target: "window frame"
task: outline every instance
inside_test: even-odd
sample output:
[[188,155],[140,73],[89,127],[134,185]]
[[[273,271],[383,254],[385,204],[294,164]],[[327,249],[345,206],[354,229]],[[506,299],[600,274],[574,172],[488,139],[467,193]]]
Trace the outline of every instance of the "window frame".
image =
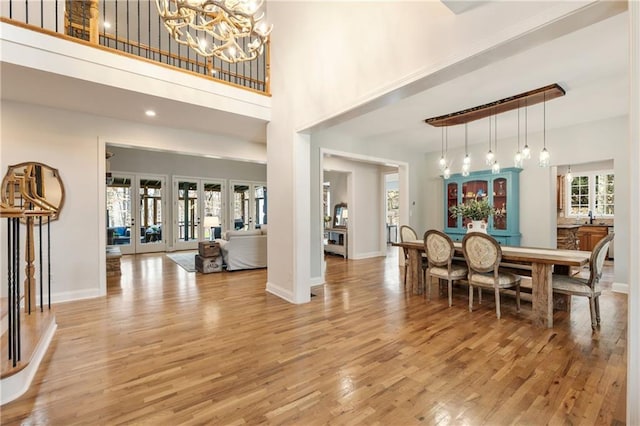
[[[575,172],[571,180],[566,180],[565,185],[566,192],[565,203],[566,216],[575,218],[580,217],[585,217],[581,214],[576,214],[572,213],[572,208],[571,204],[572,192],[571,193],[573,179],[579,177],[586,176],[588,180],[588,187],[589,191],[588,196],[589,201],[588,206],[588,210],[593,212],[597,217],[610,218],[614,218],[616,214],[602,214],[596,213],[596,176],[603,175],[614,175],[614,196],[615,194],[615,175],[614,170],[609,169],[603,170],[581,172]],[[615,211],[615,197],[614,199],[614,213]]]

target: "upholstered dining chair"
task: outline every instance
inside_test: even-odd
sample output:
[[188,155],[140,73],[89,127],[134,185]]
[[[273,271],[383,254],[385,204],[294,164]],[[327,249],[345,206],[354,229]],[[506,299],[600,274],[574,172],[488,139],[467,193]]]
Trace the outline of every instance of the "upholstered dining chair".
[[589,278],[583,278],[560,275],[553,275],[553,292],[563,294],[581,296],[589,298],[592,331],[600,324],[600,314],[599,297],[601,293],[599,286],[599,282],[602,275],[604,262],[607,252],[615,234],[611,233],[596,244],[591,254],[589,262],[590,273]]
[[430,289],[431,277],[435,277],[439,279],[447,280],[448,284],[448,297],[449,307],[452,307],[452,282],[457,280],[466,279],[468,271],[466,266],[453,263],[453,258],[455,250],[454,245],[450,237],[446,234],[440,231],[431,229],[424,234],[424,243],[427,260],[426,281],[427,291],[429,299],[431,298],[431,293]]
[[[500,297],[500,289],[516,287],[516,299],[517,311],[520,312],[520,284],[521,278],[517,275],[507,272],[500,272],[499,267],[502,256],[502,251],[498,242],[491,236],[483,233],[473,232],[465,235],[462,242],[463,253],[468,266],[469,300],[469,310],[471,313],[473,306],[473,287],[486,288],[493,289],[495,294],[496,313],[499,320],[501,318]],[[479,295],[479,303],[482,303],[482,295],[480,290]]]
[[[402,225],[400,228],[400,238],[401,242],[414,241],[418,240],[417,234],[414,229],[407,225]],[[406,287],[407,276],[407,272],[409,261],[409,250],[403,247],[404,259],[404,286]],[[423,277],[426,282],[426,273],[427,265],[426,258],[423,254],[422,259],[422,267]]]

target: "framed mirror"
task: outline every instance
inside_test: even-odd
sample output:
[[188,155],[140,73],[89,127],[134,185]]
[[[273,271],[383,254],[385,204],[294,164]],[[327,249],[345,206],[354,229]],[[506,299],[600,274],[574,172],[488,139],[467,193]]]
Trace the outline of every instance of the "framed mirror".
[[7,172],[4,177],[0,189],[0,198],[3,204],[20,208],[52,211],[51,216],[43,216],[44,224],[48,219],[57,220],[65,198],[64,186],[59,174],[58,170],[42,163],[36,162],[26,162],[9,166]]
[[334,206],[334,217],[333,228],[346,228],[348,223],[348,208],[346,203],[339,203]]

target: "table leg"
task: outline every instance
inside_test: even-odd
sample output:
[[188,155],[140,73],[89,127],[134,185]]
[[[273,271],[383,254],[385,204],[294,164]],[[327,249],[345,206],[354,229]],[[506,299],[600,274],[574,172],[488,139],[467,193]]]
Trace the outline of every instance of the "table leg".
[[421,251],[414,249],[409,249],[409,277],[408,282],[409,282],[414,294],[422,294],[423,287],[422,266]]
[[553,303],[552,280],[552,265],[548,264],[532,263],[532,299],[533,322],[535,326],[553,328]]

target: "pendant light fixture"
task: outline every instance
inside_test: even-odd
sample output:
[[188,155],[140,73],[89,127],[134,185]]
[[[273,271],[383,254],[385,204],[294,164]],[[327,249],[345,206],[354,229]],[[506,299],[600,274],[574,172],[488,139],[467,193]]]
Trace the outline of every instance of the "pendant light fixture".
[[490,166],[493,164],[494,156],[494,155],[491,149],[491,137],[492,133],[491,128],[491,121],[492,117],[491,114],[488,118],[489,124],[489,150],[486,155],[486,164]]
[[550,154],[546,147],[546,93],[544,94],[543,109],[543,149],[540,153],[539,158],[539,163],[540,167],[545,167],[543,168],[549,167],[550,163]]
[[495,114],[495,123],[494,130],[495,142],[494,144],[496,157],[492,165],[492,174],[496,174],[500,173],[500,165],[497,159],[498,147],[497,149],[498,144],[497,123],[497,114]]
[[517,117],[518,121],[517,128],[518,135],[517,136],[517,151],[514,157],[514,167],[518,168],[522,168],[523,164],[523,156],[521,151],[520,150],[520,108],[518,108],[517,113]]
[[465,123],[465,156],[463,160],[462,171],[462,176],[465,177],[469,176],[470,172],[470,157],[468,153],[468,134],[467,123]]
[[448,129],[449,128],[445,127],[445,153],[443,157],[445,158],[445,167],[443,171],[443,175],[444,179],[449,179],[451,175],[451,173],[449,165],[446,161],[446,156],[448,152]]
[[527,160],[531,158],[531,154],[530,149],[527,142],[528,138],[528,118],[527,114],[528,108],[527,102],[525,99],[525,144],[523,148],[522,154],[523,160]]
[[443,172],[446,167],[446,160],[444,152],[444,139],[445,127],[442,127],[441,132],[441,156],[439,160],[439,169]]
[[568,168],[567,172],[565,176],[565,179],[570,182],[572,181],[573,177],[571,171],[571,165],[569,165]]

